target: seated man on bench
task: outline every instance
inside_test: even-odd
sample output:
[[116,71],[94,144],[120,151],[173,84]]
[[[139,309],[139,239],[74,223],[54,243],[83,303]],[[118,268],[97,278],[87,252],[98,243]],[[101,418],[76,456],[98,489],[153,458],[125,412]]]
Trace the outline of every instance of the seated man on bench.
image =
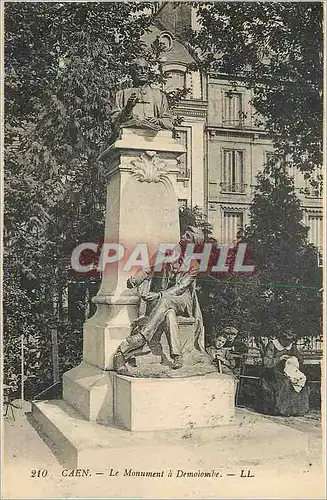
[[[141,292],[141,296],[147,305],[145,318],[141,325],[122,341],[114,357],[114,369],[120,373],[124,373],[128,361],[147,344],[151,351],[155,353],[156,345],[160,349],[160,340],[165,328],[169,331],[170,355],[172,359],[171,369],[180,369],[183,365],[183,358],[178,335],[178,325],[177,316],[195,317],[194,350],[204,352],[204,332],[202,316],[195,289],[196,279],[199,272],[199,264],[194,260],[187,262],[184,254],[187,243],[193,243],[200,246],[203,242],[204,238],[202,230],[189,226],[180,240],[180,259],[165,266],[163,274],[160,278],[160,290],[156,291]],[[148,272],[144,272],[143,276],[128,279],[127,287],[131,288],[138,287],[146,281],[151,281],[156,277],[152,267]]]

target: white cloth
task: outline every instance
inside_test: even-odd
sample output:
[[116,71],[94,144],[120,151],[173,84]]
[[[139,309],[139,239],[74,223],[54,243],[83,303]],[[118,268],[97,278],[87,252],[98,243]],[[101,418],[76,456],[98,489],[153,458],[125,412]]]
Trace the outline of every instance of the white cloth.
[[293,342],[291,342],[288,346],[284,346],[277,340],[279,339],[273,339],[272,342],[277,350],[280,351],[286,350],[290,350],[292,347],[293,346]]
[[295,391],[298,393],[302,390],[306,382],[306,377],[299,369],[299,363],[298,359],[294,356],[290,356],[286,361],[284,371],[285,376],[289,379]]

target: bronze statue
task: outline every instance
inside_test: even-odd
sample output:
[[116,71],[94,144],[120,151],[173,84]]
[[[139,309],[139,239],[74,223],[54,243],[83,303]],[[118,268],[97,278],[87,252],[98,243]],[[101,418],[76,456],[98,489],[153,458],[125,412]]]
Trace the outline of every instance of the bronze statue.
[[[181,239],[178,255],[181,255],[176,261],[165,265],[160,276],[156,275],[153,267],[134,278],[129,278],[127,285],[130,288],[146,286],[146,290],[141,290],[141,296],[146,305],[145,315],[140,317],[132,326],[132,333],[122,341],[114,357],[114,369],[119,373],[128,375],[141,376],[135,365],[135,357],[145,349],[161,356],[161,365],[167,365],[161,368],[152,367],[151,373],[147,376],[174,376],[172,372],[180,376],[209,373],[215,370],[204,348],[204,331],[202,315],[195,290],[197,276],[199,272],[199,265],[196,261],[188,262],[184,252],[187,243],[202,244],[204,239],[202,231],[194,227],[188,227]],[[192,336],[181,343],[179,335],[178,317],[194,318],[190,331]],[[169,348],[169,359],[163,352],[161,342],[163,334],[167,336]]]
[[135,61],[135,67],[132,75],[134,82],[134,86],[117,92],[115,98],[111,115],[115,137],[121,127],[128,127],[143,128],[158,131],[164,129],[173,130],[173,118],[169,111],[168,101],[164,92],[158,88],[153,87],[148,83],[149,79],[149,65],[145,60],[140,58]]

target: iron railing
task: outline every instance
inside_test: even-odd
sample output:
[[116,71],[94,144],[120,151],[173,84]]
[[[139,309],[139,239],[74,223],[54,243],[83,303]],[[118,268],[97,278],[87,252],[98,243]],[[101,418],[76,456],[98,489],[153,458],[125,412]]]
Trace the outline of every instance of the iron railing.
[[220,182],[221,193],[233,193],[242,194],[246,193],[247,188],[247,184],[242,183],[224,182]]

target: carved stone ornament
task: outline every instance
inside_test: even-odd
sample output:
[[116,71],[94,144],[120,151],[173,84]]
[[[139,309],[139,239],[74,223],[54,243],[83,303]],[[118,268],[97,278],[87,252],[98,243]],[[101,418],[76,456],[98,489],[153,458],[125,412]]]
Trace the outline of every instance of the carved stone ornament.
[[131,162],[132,167],[132,173],[133,177],[137,178],[140,182],[153,182],[157,183],[160,182],[164,182],[168,179],[167,172],[167,165],[159,157],[156,151],[150,151],[148,150],[143,153],[136,159]]

